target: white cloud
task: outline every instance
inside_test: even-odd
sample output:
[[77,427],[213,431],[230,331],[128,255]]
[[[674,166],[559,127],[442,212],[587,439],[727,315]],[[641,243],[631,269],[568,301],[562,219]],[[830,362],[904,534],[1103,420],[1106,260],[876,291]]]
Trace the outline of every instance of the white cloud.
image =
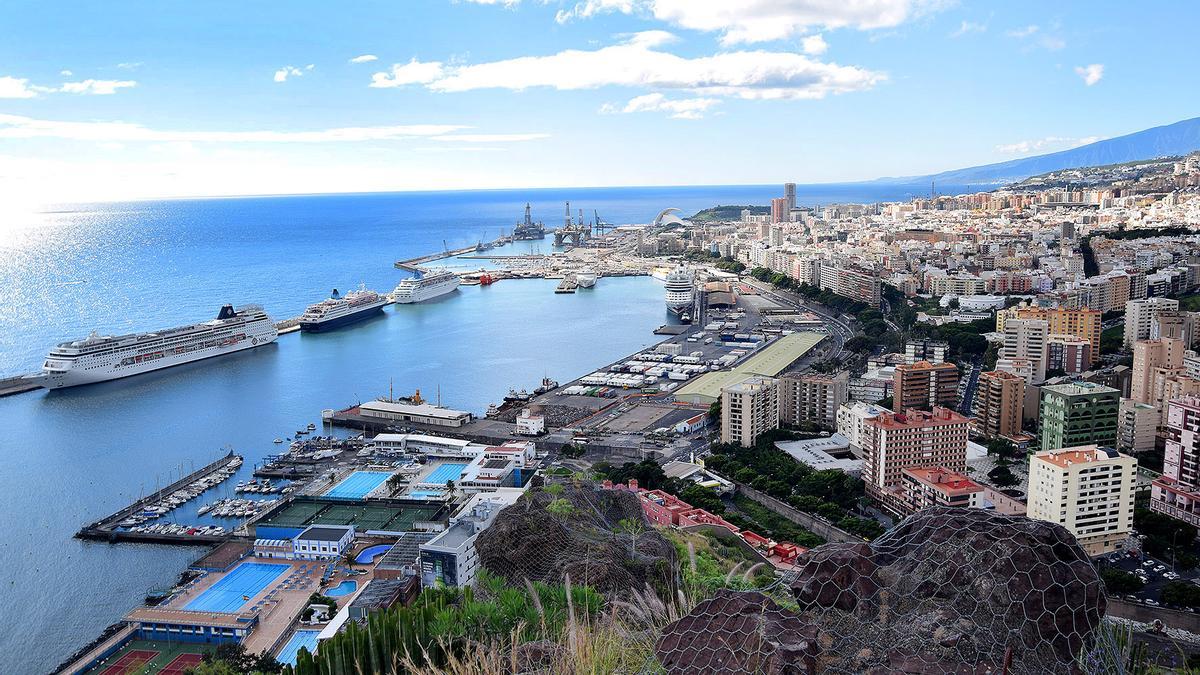
[[349,62],[357,64],[360,63],[364,63],[376,61],[379,58],[375,55],[371,54],[363,54],[350,59],[349,58]]
[[122,88],[133,88],[138,84],[134,81],[120,80],[101,80],[88,79],[78,82],[65,82],[59,90],[65,93],[99,95],[112,95]]
[[1104,74],[1104,64],[1088,64],[1090,65],[1075,67],[1074,72],[1082,78],[1086,86],[1091,86],[1099,82],[1102,78]]
[[442,78],[444,74],[443,64],[439,62],[421,62],[414,58],[408,64],[393,64],[389,72],[378,72],[373,75],[370,87],[379,88],[397,87],[412,84],[427,84]]
[[527,56],[481,64],[450,66],[437,62],[423,63],[416,61],[393,67],[391,73],[376,73],[370,86],[387,87],[418,82],[437,92],[460,92],[494,88],[518,90],[547,86],[559,90],[580,90],[614,86],[686,91],[705,96],[726,96],[750,99],[818,99],[828,95],[868,89],[887,78],[883,73],[818,61],[794,52],[737,51],[693,58],[682,57],[655,48],[675,40],[675,36],[665,31],[648,31],[629,35],[625,42],[590,51],[572,49],[545,56]]
[[280,83],[286,82],[289,77],[302,77],[306,72],[314,69],[314,64],[308,64],[303,69],[288,65],[276,71],[273,77],[273,82]]
[[29,86],[29,80],[25,78],[18,78],[10,76],[0,76],[0,99],[22,99],[33,98],[38,94]]
[[811,55],[820,55],[825,53],[828,49],[828,44],[820,34],[809,36],[802,39],[801,46],[804,53]]
[[118,63],[116,67],[120,69],[133,70],[138,68],[144,64],[141,62],[121,62],[123,63]]
[[[1033,23],[1024,27],[1010,30],[1004,33],[1009,37],[1022,41],[1026,43],[1025,51],[1040,47],[1049,51],[1057,51],[1066,47],[1066,41],[1060,36],[1042,30],[1041,26]],[[1056,23],[1050,26],[1050,31],[1056,31],[1061,27]]]
[[1006,31],[1006,36],[1017,38],[1024,38],[1032,36],[1040,30],[1040,25],[1032,24],[1021,28]]
[[1043,151],[1058,151],[1086,145],[1104,139],[1099,136],[1092,136],[1079,138],[1052,136],[1033,140],[1026,140],[1008,144],[1003,144],[996,146],[996,151],[1007,154],[1026,154]]
[[687,99],[669,99],[661,93],[651,93],[633,98],[622,108],[609,104],[602,105],[601,112],[605,114],[647,112],[667,112],[671,118],[680,119],[700,119],[712,107],[720,104],[720,99],[699,97]]
[[309,143],[377,141],[424,137],[435,137],[471,128],[463,125],[429,124],[335,128],[312,131],[186,131],[150,129],[138,124],[118,121],[104,122],[75,122],[39,119],[0,113],[0,138],[51,138],[95,142],[139,142],[172,143],[207,142],[226,143]]
[[694,0],[581,0],[568,10],[558,12],[556,18],[560,23],[577,18],[586,18],[605,12],[637,13],[651,15],[657,19],[687,29],[721,33],[721,42],[726,45],[777,40],[803,34],[813,29],[833,29],[847,27],[865,30],[893,27],[926,13],[935,11],[948,4],[947,0],[768,0],[715,1]]
[[548,138],[550,134],[540,133],[516,133],[512,134],[453,134],[433,136],[431,140],[444,142],[467,143],[524,142]]
[[950,32],[950,37],[956,38],[973,33],[981,33],[986,32],[988,28],[987,24],[972,22],[964,20],[960,23],[960,27],[951,33]]
[[70,70],[64,69],[60,71],[60,75],[65,76],[72,76],[73,72]]

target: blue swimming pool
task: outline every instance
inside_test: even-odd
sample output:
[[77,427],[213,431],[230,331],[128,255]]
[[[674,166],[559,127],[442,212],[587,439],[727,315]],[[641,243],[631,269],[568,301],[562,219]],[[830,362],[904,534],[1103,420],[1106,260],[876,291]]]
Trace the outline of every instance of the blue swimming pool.
[[390,544],[381,544],[366,548],[359,553],[355,559],[355,563],[360,564],[365,564],[370,563],[378,556],[388,551],[393,546]]
[[234,613],[239,611],[252,599],[288,569],[290,565],[282,564],[243,562],[217,582],[188,603],[183,609],[194,611]]
[[449,481],[459,479],[463,470],[467,465],[464,463],[446,463],[441,465],[430,474],[423,482],[428,483],[445,484]]
[[297,630],[285,644],[276,657],[279,662],[288,665],[295,666],[299,649],[306,646],[310,653],[316,652],[317,638],[320,631],[306,630]]
[[353,593],[357,588],[357,582],[352,580],[346,580],[341,582],[338,586],[326,590],[323,594],[330,597],[339,597]]
[[324,495],[328,497],[341,498],[362,498],[376,489],[388,480],[391,476],[392,472],[370,471],[354,471]]

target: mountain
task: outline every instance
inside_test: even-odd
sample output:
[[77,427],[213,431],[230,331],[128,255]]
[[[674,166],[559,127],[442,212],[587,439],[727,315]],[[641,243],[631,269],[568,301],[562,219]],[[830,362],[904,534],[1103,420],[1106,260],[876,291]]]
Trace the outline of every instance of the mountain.
[[942,172],[935,175],[881,178],[871,182],[884,183],[928,185],[932,180],[946,186],[1000,185],[1022,180],[1028,177],[1063,169],[1113,164],[1159,157],[1186,154],[1200,149],[1200,117],[1156,127],[1058,152],[985,165]]

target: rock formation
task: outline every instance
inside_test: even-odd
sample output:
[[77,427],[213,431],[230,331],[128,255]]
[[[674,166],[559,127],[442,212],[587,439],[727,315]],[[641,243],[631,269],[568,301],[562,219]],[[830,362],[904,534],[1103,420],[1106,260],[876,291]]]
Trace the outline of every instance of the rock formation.
[[[799,606],[798,613],[781,607],[760,594],[726,592],[696,607],[688,616],[667,627],[655,651],[669,673],[976,673],[999,672],[1009,657],[1009,674],[1067,672],[1105,613],[1103,585],[1088,557],[1065,529],[1054,524],[969,508],[929,508],[911,517],[870,544],[826,544],[805,554],[783,588]],[[752,619],[750,608],[763,608]],[[719,652],[720,667],[712,667]],[[731,600],[742,595],[741,605]]]

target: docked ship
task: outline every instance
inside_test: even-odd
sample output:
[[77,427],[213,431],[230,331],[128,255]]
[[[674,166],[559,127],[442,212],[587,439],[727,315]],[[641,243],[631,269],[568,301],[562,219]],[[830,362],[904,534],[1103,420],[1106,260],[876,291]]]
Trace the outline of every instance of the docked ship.
[[665,285],[665,299],[668,310],[677,315],[684,321],[690,320],[690,315],[695,299],[694,274],[681,265],[666,276]]
[[36,376],[42,386],[51,389],[75,386],[121,378],[265,345],[275,341],[278,334],[274,323],[259,306],[247,306],[235,309],[230,305],[224,305],[215,319],[201,323],[158,331],[118,336],[101,336],[94,333],[83,339],[59,344],[50,351],[44,363],[42,372]]
[[525,209],[524,221],[517,223],[514,227],[512,235],[512,240],[516,241],[525,240],[539,240],[544,239],[546,234],[544,226],[542,222],[533,222],[531,216],[531,206],[528,202]]
[[597,279],[597,274],[589,270],[580,270],[574,277],[579,288],[590,288],[595,286]]
[[300,318],[300,329],[304,332],[315,332],[328,331],[378,314],[387,303],[387,299],[374,291],[361,288],[356,291],[351,291],[344,296],[340,295],[337,289],[333,290],[330,298],[309,306]]
[[461,281],[459,275],[444,269],[428,272],[423,272],[419,276],[403,280],[397,285],[392,294],[392,300],[399,304],[405,304],[422,302],[456,291]]

